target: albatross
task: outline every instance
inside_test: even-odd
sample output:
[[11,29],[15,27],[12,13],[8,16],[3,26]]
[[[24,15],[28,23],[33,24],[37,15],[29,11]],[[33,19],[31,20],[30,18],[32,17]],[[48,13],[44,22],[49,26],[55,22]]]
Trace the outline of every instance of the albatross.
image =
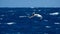
[[40,18],[40,19],[44,18],[41,16],[43,15],[37,14],[34,12],[33,11],[32,16],[28,17],[31,18],[35,17],[35,16]]

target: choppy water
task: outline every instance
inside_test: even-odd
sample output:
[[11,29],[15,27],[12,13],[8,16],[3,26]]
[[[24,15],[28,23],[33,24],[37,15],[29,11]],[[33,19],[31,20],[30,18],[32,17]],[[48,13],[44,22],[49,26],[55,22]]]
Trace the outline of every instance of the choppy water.
[[[0,8],[0,34],[60,34],[60,8]],[[31,18],[28,17],[33,16],[32,14],[34,11],[37,15],[38,14],[42,16],[42,20],[40,17],[35,16]],[[19,16],[20,16],[20,17],[19,18]]]

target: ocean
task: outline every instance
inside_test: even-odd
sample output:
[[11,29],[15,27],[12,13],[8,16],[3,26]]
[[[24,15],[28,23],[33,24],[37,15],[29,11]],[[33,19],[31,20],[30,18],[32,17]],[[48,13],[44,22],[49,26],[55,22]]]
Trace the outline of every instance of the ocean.
[[0,34],[60,34],[60,8],[0,8]]

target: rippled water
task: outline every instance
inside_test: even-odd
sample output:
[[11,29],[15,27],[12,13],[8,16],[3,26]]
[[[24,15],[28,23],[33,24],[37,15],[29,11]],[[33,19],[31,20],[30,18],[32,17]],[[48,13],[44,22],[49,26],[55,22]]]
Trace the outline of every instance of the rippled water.
[[[0,8],[0,34],[60,34],[60,8]],[[42,16],[42,20],[41,17],[38,17],[38,15],[41,15]],[[35,14],[39,14],[35,16],[34,17]],[[35,13],[34,14],[34,12],[35,12]],[[32,16],[32,17],[31,18],[31,16]]]

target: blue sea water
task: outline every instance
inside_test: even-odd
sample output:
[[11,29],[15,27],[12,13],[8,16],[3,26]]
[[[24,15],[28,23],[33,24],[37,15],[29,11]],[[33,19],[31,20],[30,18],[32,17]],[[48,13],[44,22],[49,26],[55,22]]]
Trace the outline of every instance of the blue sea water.
[[[60,13],[60,8],[0,8],[0,34],[60,34]],[[37,12],[35,13],[42,15],[43,18],[40,20],[40,18],[36,17],[31,18],[25,17],[21,17],[21,18],[18,16],[31,16],[33,12]],[[53,12],[58,12],[59,14],[57,15],[50,15],[50,13],[55,13]],[[7,24],[9,23],[14,23],[12,24]],[[57,23],[59,24],[54,24]],[[40,10],[40,11],[39,12],[39,10]]]

